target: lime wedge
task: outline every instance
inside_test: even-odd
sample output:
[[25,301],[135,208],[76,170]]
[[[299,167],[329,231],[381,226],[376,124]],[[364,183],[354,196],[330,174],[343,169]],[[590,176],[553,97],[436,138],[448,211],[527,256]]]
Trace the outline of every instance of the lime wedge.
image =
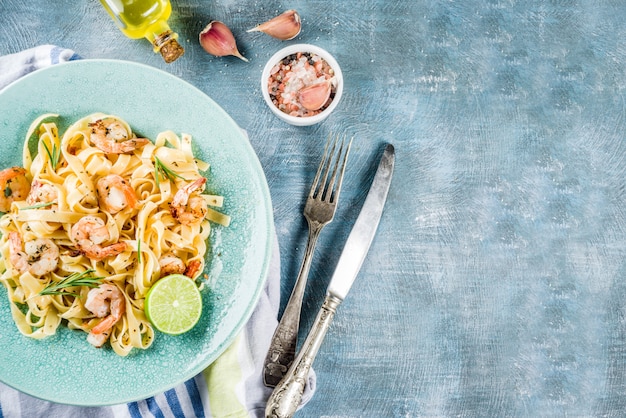
[[199,320],[202,312],[202,301],[200,292],[194,281],[185,275],[173,274],[162,278],[153,285],[145,298],[144,311],[148,319],[156,329],[166,334],[175,335],[185,333],[194,327]]

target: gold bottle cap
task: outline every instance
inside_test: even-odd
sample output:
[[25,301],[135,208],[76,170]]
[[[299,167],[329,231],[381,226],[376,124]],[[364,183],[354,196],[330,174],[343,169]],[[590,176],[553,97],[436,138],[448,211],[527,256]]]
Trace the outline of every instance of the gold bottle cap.
[[177,35],[171,31],[168,31],[163,33],[156,38],[153,43],[156,51],[157,50],[160,52],[163,58],[166,63],[172,63],[177,59],[184,54],[184,48],[178,43],[177,39]]

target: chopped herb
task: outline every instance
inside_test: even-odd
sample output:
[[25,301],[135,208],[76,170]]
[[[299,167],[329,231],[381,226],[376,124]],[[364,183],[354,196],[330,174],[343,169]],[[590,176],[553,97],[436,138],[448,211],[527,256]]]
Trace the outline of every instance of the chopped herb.
[[37,294],[42,296],[47,295],[70,295],[77,296],[79,294],[62,290],[70,287],[83,286],[94,288],[99,286],[103,277],[99,277],[89,276],[96,270],[90,269],[80,273],[73,273],[57,283],[50,283]]
[[157,186],[159,188],[160,181],[160,177],[166,178],[171,181],[174,181],[174,178],[179,178],[183,180],[188,181],[186,179],[175,172],[163,164],[159,158],[155,156],[155,178]]
[[137,255],[138,263],[140,264],[142,263],[141,254],[141,240],[138,240],[137,247]]
[[26,303],[14,302],[15,306],[24,314],[26,314],[28,311],[28,306]]
[[42,203],[24,207],[19,210],[25,210],[36,209],[51,206],[55,204],[55,202],[45,202],[47,203]]
[[54,170],[56,170],[59,161],[60,153],[60,148],[57,148],[56,144],[53,144],[52,149],[52,150],[49,149],[45,142],[43,142],[43,145],[48,156],[53,169]]
[[12,195],[12,191],[9,184],[7,184],[6,188],[4,190],[4,196],[6,197],[10,197]]

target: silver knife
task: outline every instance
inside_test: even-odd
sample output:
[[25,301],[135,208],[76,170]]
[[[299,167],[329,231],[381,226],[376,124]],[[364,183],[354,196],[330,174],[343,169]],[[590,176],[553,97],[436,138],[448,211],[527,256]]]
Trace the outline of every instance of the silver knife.
[[270,396],[266,408],[266,418],[288,418],[293,416],[301,401],[310,369],[337,310],[338,306],[342,303],[350,289],[361,267],[376,232],[381,217],[393,174],[395,158],[395,150],[391,144],[387,144],[371,186],[360,213],[349,235],[327,290],[325,299],[313,325],[299,353],[284,377],[276,387]]

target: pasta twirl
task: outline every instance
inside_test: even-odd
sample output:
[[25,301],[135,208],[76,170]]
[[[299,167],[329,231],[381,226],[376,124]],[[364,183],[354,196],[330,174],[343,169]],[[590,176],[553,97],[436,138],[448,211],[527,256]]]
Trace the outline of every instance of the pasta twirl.
[[[223,201],[221,196],[202,194],[206,180],[200,173],[209,170],[209,165],[194,158],[190,135],[163,131],[153,141],[135,136],[127,122],[113,115],[97,113],[78,120],[60,137],[52,114],[43,115],[33,122],[24,142],[22,168],[14,167],[0,172],[0,204],[6,212],[0,219],[0,272],[0,280],[6,287],[14,321],[21,333],[34,339],[53,335],[63,322],[71,329],[86,331],[90,343],[100,347],[107,339],[116,354],[125,356],[134,348],[147,349],[152,343],[156,335],[143,310],[144,298],[152,285],[165,274],[178,273],[196,278],[203,272],[211,221],[227,226],[230,218],[211,207],[220,207]],[[36,152],[30,152],[29,139],[34,135],[38,137]]]

